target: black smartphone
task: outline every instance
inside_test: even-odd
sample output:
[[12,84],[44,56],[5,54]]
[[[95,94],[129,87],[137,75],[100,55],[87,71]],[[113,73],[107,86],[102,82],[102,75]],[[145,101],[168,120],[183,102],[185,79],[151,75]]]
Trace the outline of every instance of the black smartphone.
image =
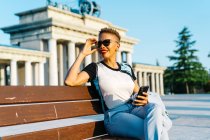
[[141,86],[138,93],[138,96],[144,96],[143,93],[143,92],[147,92],[149,88],[149,86]]

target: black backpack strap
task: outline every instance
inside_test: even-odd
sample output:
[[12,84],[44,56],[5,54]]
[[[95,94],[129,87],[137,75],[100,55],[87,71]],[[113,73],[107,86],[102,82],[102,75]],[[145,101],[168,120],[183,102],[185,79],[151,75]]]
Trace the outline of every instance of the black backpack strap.
[[104,101],[103,96],[100,89],[98,77],[98,64],[97,66],[98,62],[96,65],[96,76],[92,82],[91,81],[91,85],[94,85],[95,89],[99,96],[99,100],[100,100],[103,112],[106,113],[104,112],[108,110],[108,109]]
[[134,81],[132,74],[132,69],[130,65],[126,63],[122,63],[120,64],[121,68],[121,72],[128,74]]

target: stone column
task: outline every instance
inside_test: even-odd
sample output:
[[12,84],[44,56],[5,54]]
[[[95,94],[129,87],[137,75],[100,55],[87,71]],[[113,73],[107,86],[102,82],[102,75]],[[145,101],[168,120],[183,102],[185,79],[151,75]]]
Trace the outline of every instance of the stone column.
[[5,66],[1,66],[0,69],[0,85],[3,86],[5,85]]
[[99,55],[100,55],[98,51],[96,51],[95,54],[95,58],[96,62],[99,62]]
[[98,58],[99,55],[97,50],[95,53],[94,51],[92,58],[93,58],[93,62],[96,62],[96,64],[99,60],[99,56]]
[[127,62],[132,68],[132,57],[131,52],[128,52],[127,55]]
[[156,80],[156,92],[160,94],[160,90],[159,79],[159,74],[157,73],[155,74]]
[[150,91],[155,92],[155,79],[154,72],[152,72],[151,75],[152,88],[152,90]]
[[93,56],[89,55],[85,57],[85,66],[86,66],[92,62],[92,57]]
[[121,63],[122,61],[121,51],[118,50],[117,55],[117,60],[116,58],[117,62]]
[[160,95],[164,95],[164,91],[163,80],[163,73],[160,73]]
[[55,39],[49,39],[49,51],[51,55],[50,57],[49,64],[49,84],[52,85],[58,85],[58,71],[57,56],[57,43]]
[[68,43],[68,68],[70,68],[74,62],[76,58],[75,53],[75,42],[71,41]]
[[34,80],[34,85],[39,85],[39,64],[38,63],[34,63],[34,78],[33,82]]
[[59,49],[59,81],[60,85],[65,85],[63,84],[64,82],[64,75],[63,62],[63,45],[61,44],[60,43],[58,47]]
[[10,69],[11,82],[10,85],[17,85],[18,84],[17,81],[17,60],[11,60],[10,63],[11,68]]
[[29,86],[32,85],[32,66],[30,61],[26,61],[25,64],[25,85]]
[[44,62],[39,62],[39,85],[43,86],[44,84]]
[[143,86],[142,73],[140,70],[138,73],[138,75],[139,81],[138,79],[139,83],[139,86]]
[[147,82],[147,72],[143,72],[143,79],[144,77],[143,82],[143,83],[145,87],[148,83]]

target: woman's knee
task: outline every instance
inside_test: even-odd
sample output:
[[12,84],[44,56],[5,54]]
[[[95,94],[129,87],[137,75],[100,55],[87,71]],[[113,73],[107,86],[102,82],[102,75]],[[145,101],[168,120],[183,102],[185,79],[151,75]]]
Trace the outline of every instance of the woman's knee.
[[162,115],[162,109],[160,105],[153,103],[148,103],[147,105],[147,109],[146,110],[147,114],[152,113],[154,115]]
[[111,121],[110,121],[106,123],[105,124],[106,129],[108,134],[112,136],[132,137],[135,138],[144,137],[144,120],[134,115],[127,113],[120,113],[116,114],[111,117]]

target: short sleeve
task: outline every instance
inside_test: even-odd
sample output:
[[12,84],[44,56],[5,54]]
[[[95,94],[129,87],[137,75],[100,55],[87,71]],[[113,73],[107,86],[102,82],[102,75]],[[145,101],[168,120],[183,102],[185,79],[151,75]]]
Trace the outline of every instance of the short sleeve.
[[96,67],[97,67],[96,63],[92,63],[90,64],[83,69],[82,71],[83,71],[87,72],[90,78],[89,77],[89,81],[92,81],[96,76],[96,69],[97,71]]

